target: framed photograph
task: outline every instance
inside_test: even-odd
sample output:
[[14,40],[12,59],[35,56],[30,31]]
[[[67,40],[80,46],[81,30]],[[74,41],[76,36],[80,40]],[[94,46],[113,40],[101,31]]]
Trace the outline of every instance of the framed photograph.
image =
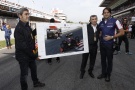
[[82,24],[71,24],[55,23],[36,23],[37,35],[38,50],[38,54],[40,57],[40,59],[43,59],[57,57],[68,56],[73,55],[80,54],[88,52],[89,49],[88,48],[87,31],[87,26],[86,24],[80,25]]

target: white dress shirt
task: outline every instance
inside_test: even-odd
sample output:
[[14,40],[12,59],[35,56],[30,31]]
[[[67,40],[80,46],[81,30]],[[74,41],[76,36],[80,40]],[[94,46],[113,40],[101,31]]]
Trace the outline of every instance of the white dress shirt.
[[92,28],[93,26],[94,34],[97,30],[97,25],[92,25],[91,23]]

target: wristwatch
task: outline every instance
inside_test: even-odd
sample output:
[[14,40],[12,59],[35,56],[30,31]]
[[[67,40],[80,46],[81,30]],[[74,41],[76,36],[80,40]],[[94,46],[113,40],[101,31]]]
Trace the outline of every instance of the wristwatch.
[[115,36],[111,36],[113,40],[114,37]]

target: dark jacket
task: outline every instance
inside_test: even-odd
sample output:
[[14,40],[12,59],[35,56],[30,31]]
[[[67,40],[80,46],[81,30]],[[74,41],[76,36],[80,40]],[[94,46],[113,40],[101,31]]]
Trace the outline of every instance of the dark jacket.
[[99,40],[99,33],[100,31],[98,25],[97,26],[97,31],[95,32],[96,40],[95,42],[94,39],[94,30],[92,26],[90,25],[92,24],[88,24],[87,26],[88,38],[89,48],[92,44],[93,45],[97,46],[98,38]]
[[34,60],[38,57],[37,54],[35,54],[34,55],[33,50],[35,50],[35,41],[34,37],[32,33],[32,29],[30,27],[28,23],[26,23],[26,24],[21,21],[20,20],[16,27],[14,32],[15,42],[15,50],[16,48],[15,53],[16,59],[21,62],[24,61],[29,61]]

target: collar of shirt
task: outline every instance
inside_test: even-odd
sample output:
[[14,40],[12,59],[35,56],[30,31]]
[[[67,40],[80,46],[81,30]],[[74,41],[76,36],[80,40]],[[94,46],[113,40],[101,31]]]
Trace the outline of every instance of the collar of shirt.
[[97,25],[95,25],[95,26],[91,24],[92,28],[93,26],[94,34],[97,30]]
[[25,23],[20,20],[20,21],[22,24],[22,25],[26,27],[29,26],[29,22]]
[[109,18],[105,20],[104,18],[102,19],[105,23],[106,24],[108,20],[112,18],[113,17],[109,17]]
[[106,25],[107,21],[107,20],[104,21]]

